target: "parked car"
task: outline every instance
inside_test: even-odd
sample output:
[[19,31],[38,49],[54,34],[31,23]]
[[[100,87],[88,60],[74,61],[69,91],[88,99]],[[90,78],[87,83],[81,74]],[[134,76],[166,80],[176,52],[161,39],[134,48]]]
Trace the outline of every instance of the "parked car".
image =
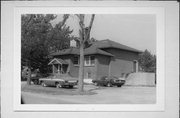
[[43,77],[41,74],[37,73],[32,73],[31,76],[31,81],[36,85],[40,84],[39,81],[39,79]]
[[120,87],[125,83],[125,79],[122,79],[121,77],[121,79],[117,77],[113,76],[107,77],[109,76],[104,76],[102,77],[98,80],[92,80],[93,83],[97,86],[106,86],[110,87],[115,86]]
[[31,80],[35,85],[39,85],[40,84],[39,79],[42,78],[48,77],[50,74],[48,73],[45,74],[41,73],[37,72],[39,73],[35,72],[32,72],[31,75]]
[[73,88],[76,84],[77,86],[78,81],[77,78],[74,78],[69,76],[65,77],[61,76],[62,77],[53,76],[52,76],[45,78],[41,78],[40,77],[39,82],[43,87],[50,86],[55,86],[57,88],[66,87]]

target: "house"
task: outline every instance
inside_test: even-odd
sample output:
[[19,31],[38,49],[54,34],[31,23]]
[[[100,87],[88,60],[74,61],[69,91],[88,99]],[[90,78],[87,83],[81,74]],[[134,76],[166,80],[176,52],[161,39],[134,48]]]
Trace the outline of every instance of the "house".
[[[85,79],[98,79],[103,76],[107,75],[108,76],[112,75],[115,76],[120,76],[124,73],[138,72],[138,61],[137,63],[138,56],[141,51],[135,49],[118,43],[107,39],[105,40],[98,41],[94,43],[89,47],[84,50],[84,56],[85,54],[84,63],[84,75]],[[49,65],[53,66],[52,67],[52,73],[58,73],[65,74],[67,73],[74,77],[78,77],[79,69],[79,49],[75,47],[71,47],[71,48],[52,53],[51,56],[54,58],[50,61]]]

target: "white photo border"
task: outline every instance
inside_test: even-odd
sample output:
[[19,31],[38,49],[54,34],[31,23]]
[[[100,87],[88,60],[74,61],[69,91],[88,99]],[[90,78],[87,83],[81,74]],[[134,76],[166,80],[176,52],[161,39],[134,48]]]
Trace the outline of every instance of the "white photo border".
[[[165,17],[164,12],[165,12],[163,7],[114,7],[110,6],[102,7],[91,6],[87,7],[79,6],[81,7],[65,6],[61,5],[63,6],[56,7],[52,7],[48,6],[44,7],[15,7],[14,10],[14,62],[13,95],[13,105],[14,111],[164,111],[165,103],[165,26]],[[78,13],[87,14],[93,14],[91,13],[100,14],[152,14],[156,15],[156,43],[157,65],[157,75],[156,98],[156,104],[55,104],[57,105],[46,104],[40,105],[42,104],[21,104],[21,84],[20,75],[21,65],[20,61],[21,57],[20,51],[21,53],[21,14],[65,14],[63,13],[70,14],[80,14]]]

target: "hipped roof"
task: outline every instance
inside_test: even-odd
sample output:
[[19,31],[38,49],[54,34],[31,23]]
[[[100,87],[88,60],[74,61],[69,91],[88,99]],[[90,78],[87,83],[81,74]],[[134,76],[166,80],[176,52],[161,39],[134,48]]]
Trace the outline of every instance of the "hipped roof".
[[108,39],[104,40],[98,41],[93,44],[95,47],[103,49],[101,48],[115,48],[119,49],[124,50],[135,52],[139,52],[137,53],[143,52],[141,51],[130,47],[116,42]]
[[[127,46],[121,44],[110,40],[108,39],[104,40],[103,40],[95,42],[90,47],[85,49],[84,51],[84,55],[99,54],[109,56],[113,56],[112,54],[107,52],[101,49],[110,48],[115,48],[123,50],[125,50],[138,53],[142,52],[138,50]],[[80,52],[78,48],[71,48],[67,49],[61,50],[60,51],[52,53],[51,55],[53,56],[60,55],[69,55],[67,54],[79,55]]]
[[[93,47],[88,47],[90,48],[86,48],[84,51],[84,55],[99,54],[109,56],[113,56],[113,55],[100,49]],[[61,55],[70,55],[68,54],[79,55],[80,53],[80,52],[78,48],[68,48],[70,49],[65,49],[51,54],[52,56]]]

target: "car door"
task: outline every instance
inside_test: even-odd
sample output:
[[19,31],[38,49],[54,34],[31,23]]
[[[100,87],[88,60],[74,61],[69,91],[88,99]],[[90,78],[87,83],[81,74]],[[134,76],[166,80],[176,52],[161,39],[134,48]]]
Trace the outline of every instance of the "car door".
[[110,80],[107,76],[105,79],[104,85],[107,86],[107,85],[110,81]]
[[106,76],[102,78],[102,85],[107,85],[107,80],[108,78]]
[[43,81],[47,86],[51,86],[50,85],[49,79],[43,80]]
[[53,80],[50,78],[49,78],[45,81],[46,85],[51,86],[55,86],[53,84]]

